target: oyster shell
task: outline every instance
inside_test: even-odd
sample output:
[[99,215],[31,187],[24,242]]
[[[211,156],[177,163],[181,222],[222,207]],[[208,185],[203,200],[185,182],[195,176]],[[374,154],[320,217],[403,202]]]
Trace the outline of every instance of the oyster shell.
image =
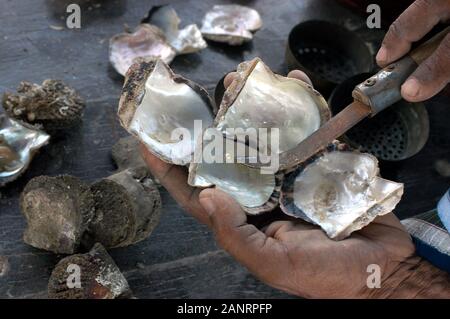
[[[330,118],[331,114],[324,98],[308,84],[297,79],[284,77],[273,73],[258,57],[251,61],[242,63],[238,66],[237,76],[225,93],[214,124],[226,136],[228,128],[256,129],[265,128],[270,129],[274,128],[279,130],[279,144],[277,149],[272,149],[271,145],[261,140],[249,142],[261,148],[266,147],[268,153],[276,152],[278,154],[288,151],[296,146],[315,131]],[[280,166],[288,167],[290,163],[280,163]],[[251,165],[251,161],[246,164]]]
[[[142,62],[134,64],[127,73],[119,105],[118,115],[122,126],[144,143],[152,153],[167,162],[180,165],[187,165],[191,160],[196,141],[203,129],[195,130],[196,120],[204,127],[210,126],[213,122],[214,106],[206,91],[197,84],[173,73],[166,63],[159,59],[155,62]],[[179,135],[173,136],[177,129],[188,129],[189,136]]]
[[112,147],[111,152],[111,156],[113,160],[117,166],[117,171],[121,171],[130,168],[147,168],[147,165],[144,160],[140,152],[140,144],[139,140],[135,137],[130,135],[122,138],[117,141]]
[[191,24],[179,30],[180,21],[181,21],[172,6],[168,5],[153,7],[146,18],[141,22],[145,23],[149,23],[158,27],[163,31],[170,45],[176,50],[177,54],[184,54],[197,52],[207,47],[207,45],[203,38],[201,33],[196,24]]
[[161,198],[156,185],[150,177],[146,167],[135,167],[125,169],[90,185],[73,176],[65,175],[52,177],[48,176],[39,176],[32,179],[28,182],[20,196],[20,208],[27,221],[27,225],[23,237],[25,242],[34,247],[58,253],[71,254],[92,246],[96,243],[100,243],[107,248],[124,247],[134,244],[147,238],[158,224],[161,212]]
[[[132,297],[132,292],[126,279],[114,261],[101,244],[97,243],[88,253],[72,255],[64,258],[58,262],[51,274],[48,285],[48,297],[51,299],[122,299]],[[79,267],[80,279],[80,286],[71,286],[67,283],[74,283],[71,277],[75,270],[71,267],[75,265]]]
[[282,211],[291,216],[297,217],[320,226],[330,238],[337,240],[344,239],[353,232],[362,228],[370,223],[378,216],[386,214],[392,211],[400,200],[403,193],[403,184],[386,180],[378,176],[379,171],[377,159],[373,155],[348,150],[342,145],[332,144],[327,150],[317,155],[301,165],[294,172],[287,176],[283,183],[280,204]]
[[4,139],[1,135],[0,138],[0,171],[5,171],[10,170],[14,162],[18,160],[18,155]]
[[[234,197],[236,200],[248,214],[255,215],[273,210],[277,206],[280,193],[283,174],[262,174],[260,169],[250,167],[238,162],[234,154],[238,141],[227,140],[218,130],[209,127],[199,139],[199,143],[202,143],[202,147],[197,146],[196,150],[203,150],[195,153],[194,161],[190,164],[188,182],[191,186],[200,187],[208,187],[215,186]],[[214,149],[213,140],[216,144],[218,139],[221,139],[220,143],[222,152],[218,152]],[[214,151],[209,154],[205,153],[209,150]]]
[[55,253],[68,254],[74,253],[79,249],[83,235],[92,219],[94,214],[94,199],[87,184],[75,177],[66,175],[52,177],[48,176],[39,176],[32,179],[28,182],[20,196],[20,208],[27,221],[27,225],[23,236],[24,242],[34,247],[51,251]]
[[24,124],[10,118],[3,114],[0,114],[0,139],[2,142],[0,146],[0,187],[18,178],[27,168],[38,149],[47,144],[50,136],[42,131],[35,128],[30,125]]
[[233,45],[239,45],[252,40],[253,36],[252,32],[255,32],[262,27],[262,21],[258,12],[251,8],[244,6],[231,4],[233,5],[215,5],[212,10],[208,11],[204,17],[200,31],[205,38],[211,40],[218,42],[224,42]]
[[47,79],[40,85],[24,81],[20,83],[17,89],[17,93],[6,92],[3,96],[2,104],[8,116],[31,124],[38,124],[43,126],[46,131],[52,131],[70,128],[81,121],[85,103],[78,93],[61,81],[57,80]]
[[155,26],[147,24],[142,24],[137,27],[133,33],[121,33],[114,36],[110,39],[110,61],[116,71],[122,75],[125,75],[128,69],[133,63],[136,58],[161,59],[166,63],[170,63],[176,55],[176,51],[168,42],[162,30]]
[[102,179],[94,183],[90,186],[90,190],[93,196],[95,209],[94,214],[82,241],[85,246],[90,247],[95,243],[99,242],[107,248],[125,247],[136,243],[148,238],[156,226],[158,225],[161,213],[161,198],[156,185],[152,180],[147,172],[147,168],[142,167],[140,168],[129,168]]

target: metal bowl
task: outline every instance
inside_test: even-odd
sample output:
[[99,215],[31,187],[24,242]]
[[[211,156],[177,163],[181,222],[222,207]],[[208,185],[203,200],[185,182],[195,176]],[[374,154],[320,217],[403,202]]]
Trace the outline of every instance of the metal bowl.
[[293,28],[289,34],[285,60],[288,66],[289,70],[300,69],[304,71],[311,79],[316,89],[325,96],[329,96],[336,85],[356,74],[367,72],[371,71],[374,65],[374,60],[370,50],[364,41],[353,32],[339,25],[324,21],[317,21],[313,20],[300,23]]

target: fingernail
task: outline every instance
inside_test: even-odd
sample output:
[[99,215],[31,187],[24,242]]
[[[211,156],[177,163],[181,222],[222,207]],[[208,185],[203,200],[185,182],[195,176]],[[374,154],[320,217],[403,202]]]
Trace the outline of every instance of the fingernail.
[[215,212],[216,208],[214,201],[210,198],[206,197],[201,199],[201,204],[206,211],[208,215],[212,215]]
[[376,56],[376,60],[379,62],[383,62],[387,61],[387,51],[385,47],[383,45],[378,52]]
[[420,84],[418,80],[414,78],[410,78],[403,84],[402,89],[403,93],[411,97],[415,97],[419,94],[420,90]]

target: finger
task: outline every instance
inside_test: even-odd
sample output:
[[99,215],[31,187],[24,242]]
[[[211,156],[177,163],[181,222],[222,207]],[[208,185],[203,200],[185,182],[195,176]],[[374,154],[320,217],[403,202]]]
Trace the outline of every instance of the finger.
[[295,78],[305,82],[310,85],[312,86],[313,85],[311,81],[307,75],[303,71],[299,70],[292,70],[294,71],[290,71],[287,76],[291,78]]
[[268,237],[254,226],[247,223],[247,219],[245,213],[237,202],[229,195],[217,189],[205,189],[200,194],[200,202],[208,213],[210,214],[211,224],[217,240],[220,245],[238,261],[263,280],[273,282],[278,271],[282,267],[288,267],[283,264],[285,258],[282,258],[284,251],[281,246],[281,244],[272,238]]
[[198,220],[206,225],[210,226],[209,217],[199,202],[198,197],[201,189],[192,187],[187,184],[188,173],[184,167],[172,165],[163,161],[154,155],[141,143],[141,153],[153,176],[158,179],[179,205],[191,215]]
[[231,72],[227,74],[224,79],[223,82],[225,88],[228,88],[233,81],[237,76],[237,72]]
[[417,102],[426,100],[432,97],[441,91],[450,81],[450,34],[448,34],[441,43],[440,45],[432,55],[422,63],[410,77],[402,86],[401,91],[403,98],[411,102]]
[[410,51],[412,43],[421,39],[439,22],[448,19],[450,14],[450,2],[446,0],[417,0],[407,8],[394,22],[390,27],[384,39],[381,47],[376,57],[377,63],[383,67],[392,62],[398,59]]

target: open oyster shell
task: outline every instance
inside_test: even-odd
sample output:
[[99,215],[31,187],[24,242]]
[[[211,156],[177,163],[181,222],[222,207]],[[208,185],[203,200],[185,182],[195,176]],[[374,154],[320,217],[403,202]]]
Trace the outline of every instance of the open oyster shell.
[[[324,98],[308,84],[297,79],[284,77],[273,73],[258,57],[251,61],[242,63],[238,66],[237,76],[225,93],[215,120],[215,125],[225,136],[229,128],[241,128],[245,130],[253,128],[257,130],[262,128],[269,129],[278,129],[279,135],[279,142],[275,150],[266,140],[248,141],[260,149],[266,149],[266,153],[280,154],[293,148],[314,132],[330,118],[331,114]],[[284,167],[288,167],[289,163],[279,163]],[[251,167],[251,160],[247,162]]]
[[163,31],[170,45],[176,50],[177,54],[184,54],[197,52],[207,47],[207,45],[199,29],[196,24],[191,24],[179,30],[180,21],[181,21],[173,7],[168,5],[152,7],[148,15],[142,22],[149,23],[158,27]]
[[240,45],[253,39],[253,35],[252,32],[255,32],[262,27],[262,21],[258,12],[251,8],[244,6],[231,4],[233,5],[215,5],[211,10],[207,12],[203,19],[201,30],[202,35],[207,39],[219,42],[224,42],[233,45]]
[[373,155],[351,151],[343,145],[333,144],[324,151],[302,164],[293,172],[286,177],[283,183],[280,201],[281,210],[291,216],[297,217],[320,226],[330,238],[337,240],[344,239],[353,232],[362,228],[374,220],[377,216],[384,215],[392,211],[400,200],[403,193],[403,184],[386,180],[378,176],[379,171],[377,159]]
[[[240,163],[236,156],[236,151],[238,142],[224,138],[221,132],[213,128],[208,128],[199,138],[193,162],[190,163],[188,182],[191,186],[200,187],[208,187],[215,186],[229,194],[236,199],[236,200],[248,214],[255,215],[273,210],[278,204],[280,193],[283,174],[263,174],[260,169],[250,167]],[[241,144],[243,150],[247,145]],[[220,148],[215,148],[215,145]]]
[[[127,73],[119,105],[118,115],[122,126],[144,143],[152,153],[167,162],[180,165],[190,164],[197,138],[202,133],[202,128],[212,125],[215,107],[206,91],[197,84],[173,73],[166,63],[159,59],[155,62],[148,62],[144,61],[134,64]],[[182,134],[176,129],[183,129],[186,134]],[[201,128],[196,129],[197,123]]]
[[137,27],[133,33],[121,33],[114,36],[110,40],[110,61],[116,71],[124,76],[128,69],[133,63],[136,58],[161,59],[166,63],[170,63],[176,55],[176,51],[168,42],[162,30],[155,26],[147,24],[142,24]]
[[35,128],[30,125],[22,123],[7,117],[4,113],[0,117],[0,187],[18,178],[28,167],[34,155],[38,150],[41,147],[47,144],[50,136],[42,131]]

